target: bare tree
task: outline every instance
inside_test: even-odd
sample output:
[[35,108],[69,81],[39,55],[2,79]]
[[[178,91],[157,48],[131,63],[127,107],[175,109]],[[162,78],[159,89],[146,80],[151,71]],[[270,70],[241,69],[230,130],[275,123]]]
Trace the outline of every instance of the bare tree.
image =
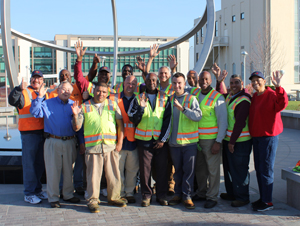
[[285,64],[286,64],[284,47],[280,40],[279,40],[277,32],[270,26],[270,22],[268,20],[257,33],[256,39],[252,41],[250,45],[251,49],[251,52],[249,56],[251,64],[250,66],[251,70],[259,71],[263,72],[263,73],[267,80],[267,84],[271,85],[271,74],[272,70],[278,70],[282,69]]

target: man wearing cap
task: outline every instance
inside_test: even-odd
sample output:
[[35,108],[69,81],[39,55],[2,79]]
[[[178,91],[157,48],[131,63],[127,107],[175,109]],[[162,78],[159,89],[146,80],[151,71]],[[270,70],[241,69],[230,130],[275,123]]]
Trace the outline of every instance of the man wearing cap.
[[[92,82],[88,82],[83,76],[81,68],[82,59],[85,54],[87,48],[83,49],[83,43],[79,41],[75,44],[76,54],[77,54],[77,58],[76,62],[74,66],[74,77],[76,81],[76,83],[78,87],[82,94],[84,91],[88,91],[89,95],[93,96],[93,90],[95,86]],[[106,66],[102,66],[99,70],[98,77],[98,82],[108,84],[110,80],[110,73],[111,73],[110,69]],[[108,86],[108,96],[112,93],[116,93],[116,91]],[[93,71],[97,70],[97,64],[93,64],[92,69],[91,67],[90,72]]]
[[43,96],[46,92],[44,84],[40,85],[39,94],[36,99],[33,100],[31,105],[30,112],[35,118],[44,118],[45,133],[46,139],[44,147],[45,149],[45,161],[47,180],[47,188],[48,200],[50,203],[52,208],[60,208],[59,197],[60,199],[59,184],[61,172],[63,172],[63,200],[73,203],[81,202],[79,198],[75,197],[73,193],[74,189],[72,180],[73,170],[73,164],[76,158],[76,146],[75,131],[73,130],[72,121],[73,113],[71,108],[74,102],[69,99],[74,87],[67,81],[63,81],[58,87],[58,97],[43,101]]
[[[18,128],[21,134],[22,148],[23,183],[24,185],[24,201],[33,204],[41,203],[41,199],[47,199],[47,193],[42,191],[41,178],[45,168],[44,161],[44,123],[43,119],[36,119],[30,113],[29,109],[30,109],[32,100],[36,98],[39,94],[39,89],[43,82],[43,75],[41,71],[36,70],[32,72],[30,80],[30,86],[27,86],[27,82],[22,77],[22,83],[14,88],[9,95],[9,104],[17,108],[19,116]],[[41,102],[48,98],[46,94],[41,97]]]

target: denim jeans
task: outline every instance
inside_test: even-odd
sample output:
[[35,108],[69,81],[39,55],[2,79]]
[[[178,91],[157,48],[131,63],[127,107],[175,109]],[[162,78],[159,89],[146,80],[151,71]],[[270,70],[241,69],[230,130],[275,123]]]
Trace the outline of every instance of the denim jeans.
[[253,137],[253,143],[254,161],[257,179],[258,185],[259,187],[260,197],[262,201],[267,203],[272,201],[273,184],[274,178],[274,168],[276,152],[278,144],[279,136],[275,136]]
[[191,199],[191,194],[193,191],[194,185],[195,169],[197,150],[197,145],[195,142],[195,144],[187,146],[177,147],[170,147],[170,150],[172,159],[175,169],[174,177],[175,181],[175,195],[183,198],[183,200]]
[[252,148],[252,138],[251,140],[240,142],[236,142],[234,146],[234,151],[235,152],[231,153],[228,148],[228,141],[223,140],[223,164],[225,184],[227,194],[231,196],[235,197],[236,200],[245,201],[249,201],[249,183],[250,179],[249,168],[250,155]]
[[44,160],[44,142],[45,140],[43,134],[35,134],[21,134],[22,148],[22,158],[23,174],[24,194],[27,196],[37,194],[42,191],[42,187],[41,178],[43,174],[45,169]]

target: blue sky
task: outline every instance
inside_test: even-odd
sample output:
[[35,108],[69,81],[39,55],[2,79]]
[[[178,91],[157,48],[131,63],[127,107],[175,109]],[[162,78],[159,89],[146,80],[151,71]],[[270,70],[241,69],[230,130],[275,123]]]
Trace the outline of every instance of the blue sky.
[[[11,0],[11,24],[12,28],[22,33],[29,34],[33,37],[42,40],[53,40],[56,33],[57,34],[113,35],[111,0],[88,0],[84,1],[74,0],[70,1],[58,0],[45,1],[37,0]],[[153,0],[149,1],[141,0],[116,0],[119,35],[167,36],[175,37],[180,36],[192,28],[194,19],[202,15],[206,5],[206,0]],[[221,0],[215,0],[215,5],[217,11],[221,8]]]

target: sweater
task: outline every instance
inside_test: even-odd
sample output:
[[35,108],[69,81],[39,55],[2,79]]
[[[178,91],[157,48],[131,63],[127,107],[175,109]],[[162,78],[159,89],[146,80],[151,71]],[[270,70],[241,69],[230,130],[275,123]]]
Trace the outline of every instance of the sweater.
[[267,86],[265,92],[258,96],[257,93],[254,94],[252,100],[250,108],[249,117],[249,128],[251,137],[275,136],[279,135],[283,130],[283,125],[280,113],[280,111],[284,110],[288,104],[288,99],[287,95],[285,91],[282,87],[276,87],[275,91],[268,87]]

